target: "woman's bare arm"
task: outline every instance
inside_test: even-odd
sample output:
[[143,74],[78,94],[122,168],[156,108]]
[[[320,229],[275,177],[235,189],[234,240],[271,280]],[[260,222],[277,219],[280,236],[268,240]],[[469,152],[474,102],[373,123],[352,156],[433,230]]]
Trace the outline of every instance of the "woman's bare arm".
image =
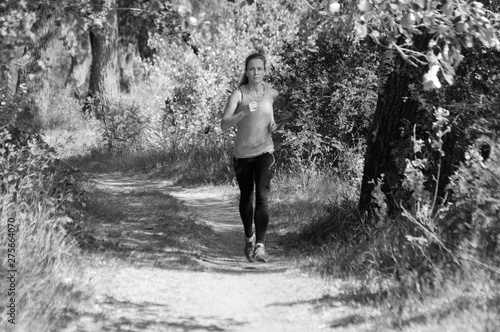
[[221,125],[221,130],[226,130],[232,127],[242,119],[248,114],[250,114],[249,108],[246,109],[236,114],[234,114],[235,111],[241,98],[241,90],[235,90],[229,98],[222,116]]

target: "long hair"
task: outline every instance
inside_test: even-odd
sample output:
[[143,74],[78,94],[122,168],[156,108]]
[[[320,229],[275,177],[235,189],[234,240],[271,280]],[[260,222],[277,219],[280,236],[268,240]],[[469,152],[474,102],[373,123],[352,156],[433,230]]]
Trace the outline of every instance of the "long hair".
[[248,84],[249,81],[247,76],[246,73],[247,68],[250,61],[254,59],[260,59],[262,60],[264,65],[264,70],[266,66],[266,59],[264,55],[260,53],[253,53],[246,58],[245,63],[245,69],[238,85],[238,88],[244,85]]

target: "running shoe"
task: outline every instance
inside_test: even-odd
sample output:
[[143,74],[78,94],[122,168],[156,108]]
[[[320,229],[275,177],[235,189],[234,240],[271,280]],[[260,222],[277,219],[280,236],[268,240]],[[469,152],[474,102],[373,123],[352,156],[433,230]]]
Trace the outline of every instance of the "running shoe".
[[257,243],[255,250],[254,259],[261,262],[266,262],[268,261],[268,257],[266,252],[265,247],[263,243]]
[[247,238],[245,238],[245,247],[244,249],[245,255],[249,262],[254,262],[254,258],[255,242],[255,234],[251,236],[253,237]]

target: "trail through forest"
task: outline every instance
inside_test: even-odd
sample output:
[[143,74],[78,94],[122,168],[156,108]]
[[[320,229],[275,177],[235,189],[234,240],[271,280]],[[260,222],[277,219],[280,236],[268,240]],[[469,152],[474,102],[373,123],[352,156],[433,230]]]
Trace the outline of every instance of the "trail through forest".
[[[258,329],[262,331],[311,331],[315,330],[358,331],[374,330],[372,317],[377,316],[374,308],[363,307],[340,294],[341,280],[327,280],[301,272],[296,268],[277,242],[271,225],[267,245],[270,259],[268,263],[247,262],[243,253],[242,228],[237,208],[236,193],[229,194],[218,187],[183,188],[174,186],[168,181],[136,179],[115,175],[104,175],[91,179],[92,187],[103,209],[112,209],[106,220],[97,220],[94,232],[96,239],[100,236],[106,244],[102,249],[103,253],[94,254],[98,261],[84,273],[92,277],[88,288],[92,295],[80,304],[64,331],[248,331]],[[167,225],[175,222],[164,218],[168,205],[184,218],[185,229],[168,229]],[[172,207],[172,200],[177,200],[178,207]]]

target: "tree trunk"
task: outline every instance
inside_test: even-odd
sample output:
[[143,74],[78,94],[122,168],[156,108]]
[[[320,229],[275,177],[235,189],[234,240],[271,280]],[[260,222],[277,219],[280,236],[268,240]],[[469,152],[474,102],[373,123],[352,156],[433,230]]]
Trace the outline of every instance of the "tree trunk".
[[78,63],[76,55],[70,55],[70,61],[71,59],[70,67],[66,76],[64,87],[68,87],[72,79],[74,71]]
[[[394,50],[389,50],[382,56],[380,68],[382,79],[379,75],[379,91],[377,105],[367,143],[359,206],[360,212],[366,212],[371,215],[372,211],[377,211],[380,207],[372,201],[374,185],[373,181],[378,181],[383,174],[383,184],[381,188],[386,197],[387,213],[391,214],[397,210],[397,204],[404,200],[405,194],[401,186],[406,165],[405,159],[413,157],[413,146],[411,140],[413,133],[413,126],[416,125],[417,131],[421,127],[417,124],[427,120],[427,114],[424,110],[419,111],[420,104],[412,95],[410,87],[413,83],[419,90],[424,68],[417,68],[404,61]],[[425,50],[428,42],[426,36],[421,36],[414,44],[418,50]]]
[[88,95],[93,98],[96,103],[100,104],[104,99],[108,99],[112,96],[118,94],[118,88],[119,76],[117,63],[118,57],[117,38],[118,34],[116,4],[116,0],[104,0],[106,1],[93,0],[95,10],[104,14],[106,19],[101,26],[93,26],[90,31],[90,41],[92,56],[92,61],[90,69],[90,74]]
[[15,94],[21,93],[21,87],[23,83],[28,94],[25,98],[25,107],[15,115],[15,126],[30,131],[39,131],[42,125],[41,121],[43,114],[47,112],[49,106],[50,88],[50,83],[47,78],[49,68],[40,65],[40,61],[44,62],[51,57],[50,50],[51,46],[58,36],[59,32],[59,28],[55,25],[54,5],[49,3],[38,6],[36,20],[31,29],[32,33],[37,36],[37,41],[25,47],[23,57],[27,58],[25,65],[20,66],[18,70]]

